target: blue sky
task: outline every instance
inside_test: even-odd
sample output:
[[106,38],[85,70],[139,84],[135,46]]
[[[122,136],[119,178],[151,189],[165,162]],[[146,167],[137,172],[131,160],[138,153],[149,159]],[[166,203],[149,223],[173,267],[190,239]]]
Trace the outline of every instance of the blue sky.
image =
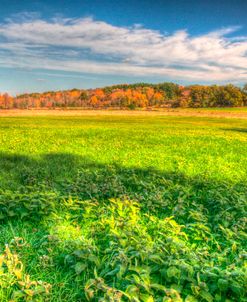
[[247,1],[243,0],[207,1],[192,0],[154,1],[103,1],[55,0],[51,1],[23,0],[0,0],[1,7],[0,26],[0,92],[8,91],[13,94],[25,92],[64,89],[97,87],[119,83],[175,81],[182,84],[199,83],[232,83],[241,85],[247,81]]

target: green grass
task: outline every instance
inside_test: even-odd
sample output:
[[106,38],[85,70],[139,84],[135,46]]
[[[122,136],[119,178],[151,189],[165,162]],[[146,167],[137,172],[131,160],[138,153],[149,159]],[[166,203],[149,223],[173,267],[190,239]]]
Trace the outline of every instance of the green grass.
[[[193,117],[145,116],[112,116],[55,117],[0,117],[0,253],[7,259],[13,259],[15,254],[22,263],[21,278],[16,271],[19,265],[0,264],[0,301],[121,301],[246,301],[246,255],[247,147],[247,120]],[[27,274],[33,281],[43,280],[40,284],[26,282]],[[10,248],[10,255],[4,254],[5,244]]]

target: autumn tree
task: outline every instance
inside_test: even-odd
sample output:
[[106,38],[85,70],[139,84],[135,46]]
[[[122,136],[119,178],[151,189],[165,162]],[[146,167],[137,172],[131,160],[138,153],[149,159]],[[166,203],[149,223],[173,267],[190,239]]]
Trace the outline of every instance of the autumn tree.
[[4,95],[0,95],[0,108],[4,109],[8,109],[12,108],[13,104],[13,98],[11,96],[6,93],[2,94]]
[[47,108],[64,107],[81,107],[90,106],[93,108],[106,108],[110,107],[125,108],[131,108],[164,107],[211,107],[242,106],[247,105],[247,84],[242,88],[230,84],[222,86],[214,85],[209,86],[205,85],[193,85],[185,87],[172,83],[151,84],[145,83],[138,83],[134,84],[124,84],[101,88],[85,90],[74,89],[65,91],[50,91],[42,93],[23,94],[13,98],[6,94],[0,95],[0,108],[38,108],[43,107]]
[[89,104],[91,106],[94,108],[95,108],[99,107],[100,103],[97,97],[98,96],[93,95],[90,99]]

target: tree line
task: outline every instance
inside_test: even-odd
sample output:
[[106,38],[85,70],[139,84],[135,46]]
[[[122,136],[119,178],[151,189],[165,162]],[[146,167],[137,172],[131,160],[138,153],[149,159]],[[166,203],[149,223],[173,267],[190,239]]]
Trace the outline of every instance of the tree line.
[[19,95],[13,97],[6,93],[0,95],[0,109],[6,109],[19,108],[19,109],[42,108],[68,108],[72,107],[91,108],[127,108],[131,109],[140,108],[156,108],[192,107],[196,108],[211,107],[236,107],[247,106],[247,84],[242,88],[230,84],[224,85],[210,85],[212,86],[198,85],[182,86],[177,84],[171,83],[150,84],[146,83],[137,83],[135,84],[125,84],[110,86],[102,88],[82,90],[76,89],[61,91],[52,91],[41,93],[28,93]]

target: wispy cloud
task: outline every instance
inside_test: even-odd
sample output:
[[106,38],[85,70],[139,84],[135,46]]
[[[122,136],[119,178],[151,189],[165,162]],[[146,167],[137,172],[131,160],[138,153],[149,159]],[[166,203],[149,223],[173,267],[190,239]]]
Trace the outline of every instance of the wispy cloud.
[[229,81],[240,82],[247,81],[247,37],[233,37],[233,33],[237,32],[238,27],[230,27],[217,30],[200,36],[192,37],[187,31],[183,30],[168,34],[134,25],[133,27],[118,27],[101,21],[97,21],[91,18],[75,19],[55,18],[49,21],[40,19],[33,14],[32,18],[23,18],[12,20],[8,19],[5,23],[0,24],[0,66],[76,72],[96,74],[110,74],[142,76],[158,76],[195,81],[220,82]]

